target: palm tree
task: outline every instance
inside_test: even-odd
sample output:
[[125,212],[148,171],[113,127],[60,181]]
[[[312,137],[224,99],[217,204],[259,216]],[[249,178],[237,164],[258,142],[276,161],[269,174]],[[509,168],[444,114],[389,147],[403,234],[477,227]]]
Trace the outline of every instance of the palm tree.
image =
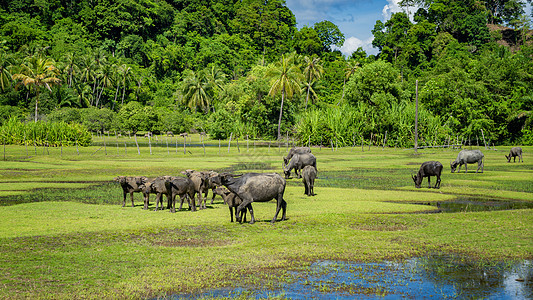
[[21,84],[30,89],[34,89],[36,93],[35,116],[35,123],[38,118],[38,107],[40,92],[41,88],[45,87],[47,89],[51,92],[51,86],[60,83],[60,79],[58,78],[59,70],[54,65],[55,62],[49,58],[44,58],[40,56],[32,56],[27,61],[22,64],[19,73],[13,75],[13,79],[20,82]]
[[285,97],[291,98],[294,93],[300,93],[300,86],[299,84],[303,76],[298,66],[294,64],[294,54],[287,57],[282,54],[281,60],[274,65],[267,73],[267,77],[272,78],[269,94],[271,97],[281,93],[281,101],[278,125],[278,139],[281,139],[281,122]]
[[199,71],[195,73],[194,71],[188,70],[183,81],[183,102],[187,105],[192,109],[196,110],[198,106],[206,112],[208,112],[210,107],[210,103],[211,98],[210,91],[212,87],[206,76],[204,71]]
[[118,94],[118,90],[120,85],[122,85],[122,96],[121,100],[122,106],[124,103],[124,99],[125,95],[126,85],[130,83],[132,79],[132,68],[125,64],[122,64],[122,65],[118,67],[117,74],[119,76],[119,80],[117,84],[117,92],[115,96],[115,103]]
[[[307,90],[307,98],[311,99],[311,101],[314,105],[314,103],[313,99],[317,99],[318,98],[317,91],[323,88],[323,87],[319,82],[318,80],[314,80],[314,81],[304,83],[304,89]],[[307,104],[307,99],[306,101],[306,106]]]
[[344,70],[345,72],[344,80],[343,85],[343,90],[341,100],[336,104],[339,105],[342,100],[343,100],[345,92],[345,85],[347,80],[354,74],[356,70],[359,66],[359,62],[358,62],[352,60],[348,61]]
[[95,106],[98,107],[98,105],[104,90],[106,88],[112,87],[113,83],[112,80],[113,76],[114,64],[113,66],[108,63],[107,63],[103,65],[102,66],[98,73],[98,77],[100,78],[100,82],[101,88],[99,94],[97,89],[96,102]]
[[[206,74],[207,80],[212,88],[215,95],[218,94],[220,99],[220,93],[224,91],[224,85],[226,82],[227,75],[219,68],[213,65],[212,67],[206,70],[207,76]],[[213,108],[214,110],[214,105]]]
[[12,67],[11,59],[11,55],[2,50],[0,50],[0,87],[2,91],[6,91],[4,90],[10,85],[12,80],[12,76],[10,72],[10,68]]
[[[306,83],[305,82],[306,93],[305,110],[306,110],[312,86],[316,80],[320,78],[323,72],[323,67],[320,63],[320,58],[316,56],[310,57],[306,56],[304,57],[305,65],[304,72]],[[313,95],[316,97],[316,94]]]

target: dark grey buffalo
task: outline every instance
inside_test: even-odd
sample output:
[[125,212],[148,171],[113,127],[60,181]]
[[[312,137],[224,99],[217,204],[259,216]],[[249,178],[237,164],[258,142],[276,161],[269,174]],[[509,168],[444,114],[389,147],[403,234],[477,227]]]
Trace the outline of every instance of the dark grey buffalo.
[[283,209],[281,221],[285,220],[287,203],[283,198],[286,182],[279,174],[273,173],[249,173],[242,175],[235,175],[226,173],[222,173],[213,177],[212,176],[214,184],[223,185],[242,199],[242,203],[237,207],[235,215],[238,222],[241,222],[241,212],[246,206],[249,209],[251,217],[250,225],[255,222],[253,211],[249,205],[253,202],[267,202],[273,199],[277,199],[277,206],[275,215],[271,222],[274,223],[279,213],[280,209]]
[[132,206],[133,208],[134,206],[133,193],[136,192],[142,192],[142,186],[148,179],[147,177],[141,176],[133,177],[119,176],[114,178],[115,181],[119,182],[120,185],[123,190],[123,203],[122,207],[124,207],[126,202],[126,196],[129,192],[131,198]]
[[[223,198],[225,204],[227,204],[229,208],[230,214],[230,221],[233,222],[233,208],[235,208],[235,214],[237,211],[237,207],[242,203],[242,199],[239,197],[234,193],[230,191],[226,188],[222,186],[216,188],[212,191],[216,194],[219,195]],[[246,207],[245,209],[241,211],[241,217],[243,217],[245,223],[246,221],[246,209],[247,211]],[[251,209],[251,204],[249,204],[249,208],[247,209]],[[237,218],[237,214],[236,217],[234,218]]]
[[437,180],[434,188],[438,189],[440,186],[441,178],[440,178],[443,166],[440,162],[436,161],[427,161],[422,164],[417,174],[417,175],[412,176],[416,188],[420,188],[424,177],[428,177],[428,188],[431,188],[430,179],[431,176],[436,176]]
[[481,167],[481,173],[483,173],[484,163],[483,164],[484,154],[479,150],[463,150],[459,152],[459,153],[455,161],[451,161],[450,164],[451,168],[451,172],[454,173],[458,165],[459,167],[458,172],[460,172],[460,169],[463,164],[465,165],[465,173],[467,173],[467,164],[471,164],[476,163],[479,165],[476,171],[477,174]]
[[288,164],[291,158],[296,154],[300,154],[311,153],[311,149],[308,147],[294,147],[290,149],[289,152],[286,157],[283,158],[284,162],[284,165]]
[[522,152],[522,148],[520,147],[512,147],[508,156],[506,154],[505,156],[510,163],[511,158],[514,158],[513,162],[516,162],[516,157],[520,158],[519,159],[519,163],[521,160],[523,163]]
[[195,198],[195,194],[197,193],[194,182],[190,178],[182,177],[173,177],[172,180],[165,181],[166,189],[170,198],[171,203],[170,212],[175,213],[176,211],[175,205],[176,201],[176,196],[180,196],[180,205],[178,210],[181,210],[183,205],[184,200],[188,198],[189,209],[196,212]]
[[306,166],[313,166],[316,170],[317,168],[316,161],[316,157],[311,153],[306,153],[302,154],[295,154],[291,159],[288,164],[285,165],[283,169],[285,176],[286,179],[290,178],[290,173],[292,169],[294,169],[297,176],[297,178],[301,178],[301,176],[300,171]]
[[203,172],[192,170],[186,170],[181,172],[181,173],[185,175],[190,179],[191,179],[194,184],[195,190],[198,195],[199,206],[200,210],[206,208],[206,199],[202,197],[202,193],[204,193],[207,197],[208,189],[208,174]]
[[311,166],[305,166],[302,171],[302,175],[303,183],[305,188],[305,192],[304,193],[308,196],[314,196],[314,182],[317,176],[317,172],[315,167]]

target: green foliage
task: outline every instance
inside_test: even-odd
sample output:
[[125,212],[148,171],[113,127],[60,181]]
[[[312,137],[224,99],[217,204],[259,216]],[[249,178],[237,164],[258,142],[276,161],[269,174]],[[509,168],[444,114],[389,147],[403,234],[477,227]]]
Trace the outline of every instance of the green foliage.
[[39,146],[44,145],[55,147],[62,146],[70,146],[74,145],[87,146],[91,145],[91,134],[85,127],[79,124],[68,124],[64,122],[47,122],[41,121],[25,123],[21,122],[15,118],[11,118],[0,127],[0,136],[6,144],[25,145],[35,145]]
[[100,132],[109,131],[118,127],[116,113],[106,108],[101,109],[95,108],[87,108],[79,111],[81,123],[89,130],[93,132]]

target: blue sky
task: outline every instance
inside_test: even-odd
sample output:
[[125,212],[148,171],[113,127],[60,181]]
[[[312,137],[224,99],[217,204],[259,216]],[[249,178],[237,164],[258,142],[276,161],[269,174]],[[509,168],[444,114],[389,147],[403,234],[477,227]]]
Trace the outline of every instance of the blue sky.
[[377,54],[377,49],[372,48],[371,44],[373,37],[371,32],[377,20],[387,21],[392,13],[402,11],[398,4],[399,0],[286,0],[286,3],[289,8],[295,14],[298,28],[305,26],[311,27],[316,23],[325,20],[330,21],[336,25],[344,35],[346,40],[344,46],[340,49],[344,55],[349,55],[359,47],[363,47],[367,54]]
[[[348,56],[359,47],[363,48],[367,54],[377,54],[378,50],[371,46],[373,37],[371,32],[377,20],[385,21],[389,19],[392,13],[403,11],[398,4],[401,0],[286,0],[287,7],[295,14],[298,28],[305,26],[312,27],[315,23],[326,20],[330,21],[336,25],[344,35],[346,40],[344,45],[340,49],[343,54]],[[528,3],[525,10],[527,15],[531,17],[531,4]],[[415,12],[412,7],[410,13]]]

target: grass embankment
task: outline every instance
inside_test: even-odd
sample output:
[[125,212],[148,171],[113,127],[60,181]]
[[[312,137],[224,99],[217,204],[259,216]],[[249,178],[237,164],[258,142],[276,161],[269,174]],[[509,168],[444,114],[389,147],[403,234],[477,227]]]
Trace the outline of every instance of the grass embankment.
[[[288,204],[287,221],[270,224],[275,208],[274,202],[253,204],[257,223],[252,225],[230,223],[228,210],[219,198],[205,210],[196,212],[182,211],[175,214],[142,210],[141,196],[136,193],[134,209],[129,199],[123,209],[121,188],[111,180],[118,175],[177,175],[183,169],[281,172],[281,156],[286,153],[285,148],[245,148],[241,142],[239,153],[233,145],[228,155],[227,148],[207,147],[205,157],[202,148],[190,148],[191,153],[167,151],[166,147],[153,148],[152,156],[145,146],[139,156],[136,151],[95,152],[99,147],[82,148],[79,156],[75,148],[49,149],[50,154],[27,157],[24,147],[8,146],[0,170],[0,197],[3,204],[0,209],[0,298],[134,298],[159,296],[238,284],[274,285],[281,280],[290,280],[287,269],[303,267],[316,260],[331,259],[362,261],[397,259],[434,253],[459,253],[489,261],[533,259],[533,212],[529,210],[442,214],[422,213],[434,210],[435,206],[415,205],[409,203],[433,203],[467,197],[485,198],[493,200],[533,200],[533,147],[524,147],[524,163],[507,163],[504,157],[508,148],[493,151],[485,150],[485,173],[476,175],[473,164],[468,173],[450,174],[449,163],[459,151],[445,150],[422,150],[415,156],[411,150],[373,148],[362,153],[360,148],[328,149],[312,149],[318,160],[319,178],[316,183],[316,197],[304,196],[301,180],[289,179],[285,195]],[[415,189],[410,176],[426,160],[439,160],[445,166],[440,190],[428,189],[426,179],[422,189]]]

